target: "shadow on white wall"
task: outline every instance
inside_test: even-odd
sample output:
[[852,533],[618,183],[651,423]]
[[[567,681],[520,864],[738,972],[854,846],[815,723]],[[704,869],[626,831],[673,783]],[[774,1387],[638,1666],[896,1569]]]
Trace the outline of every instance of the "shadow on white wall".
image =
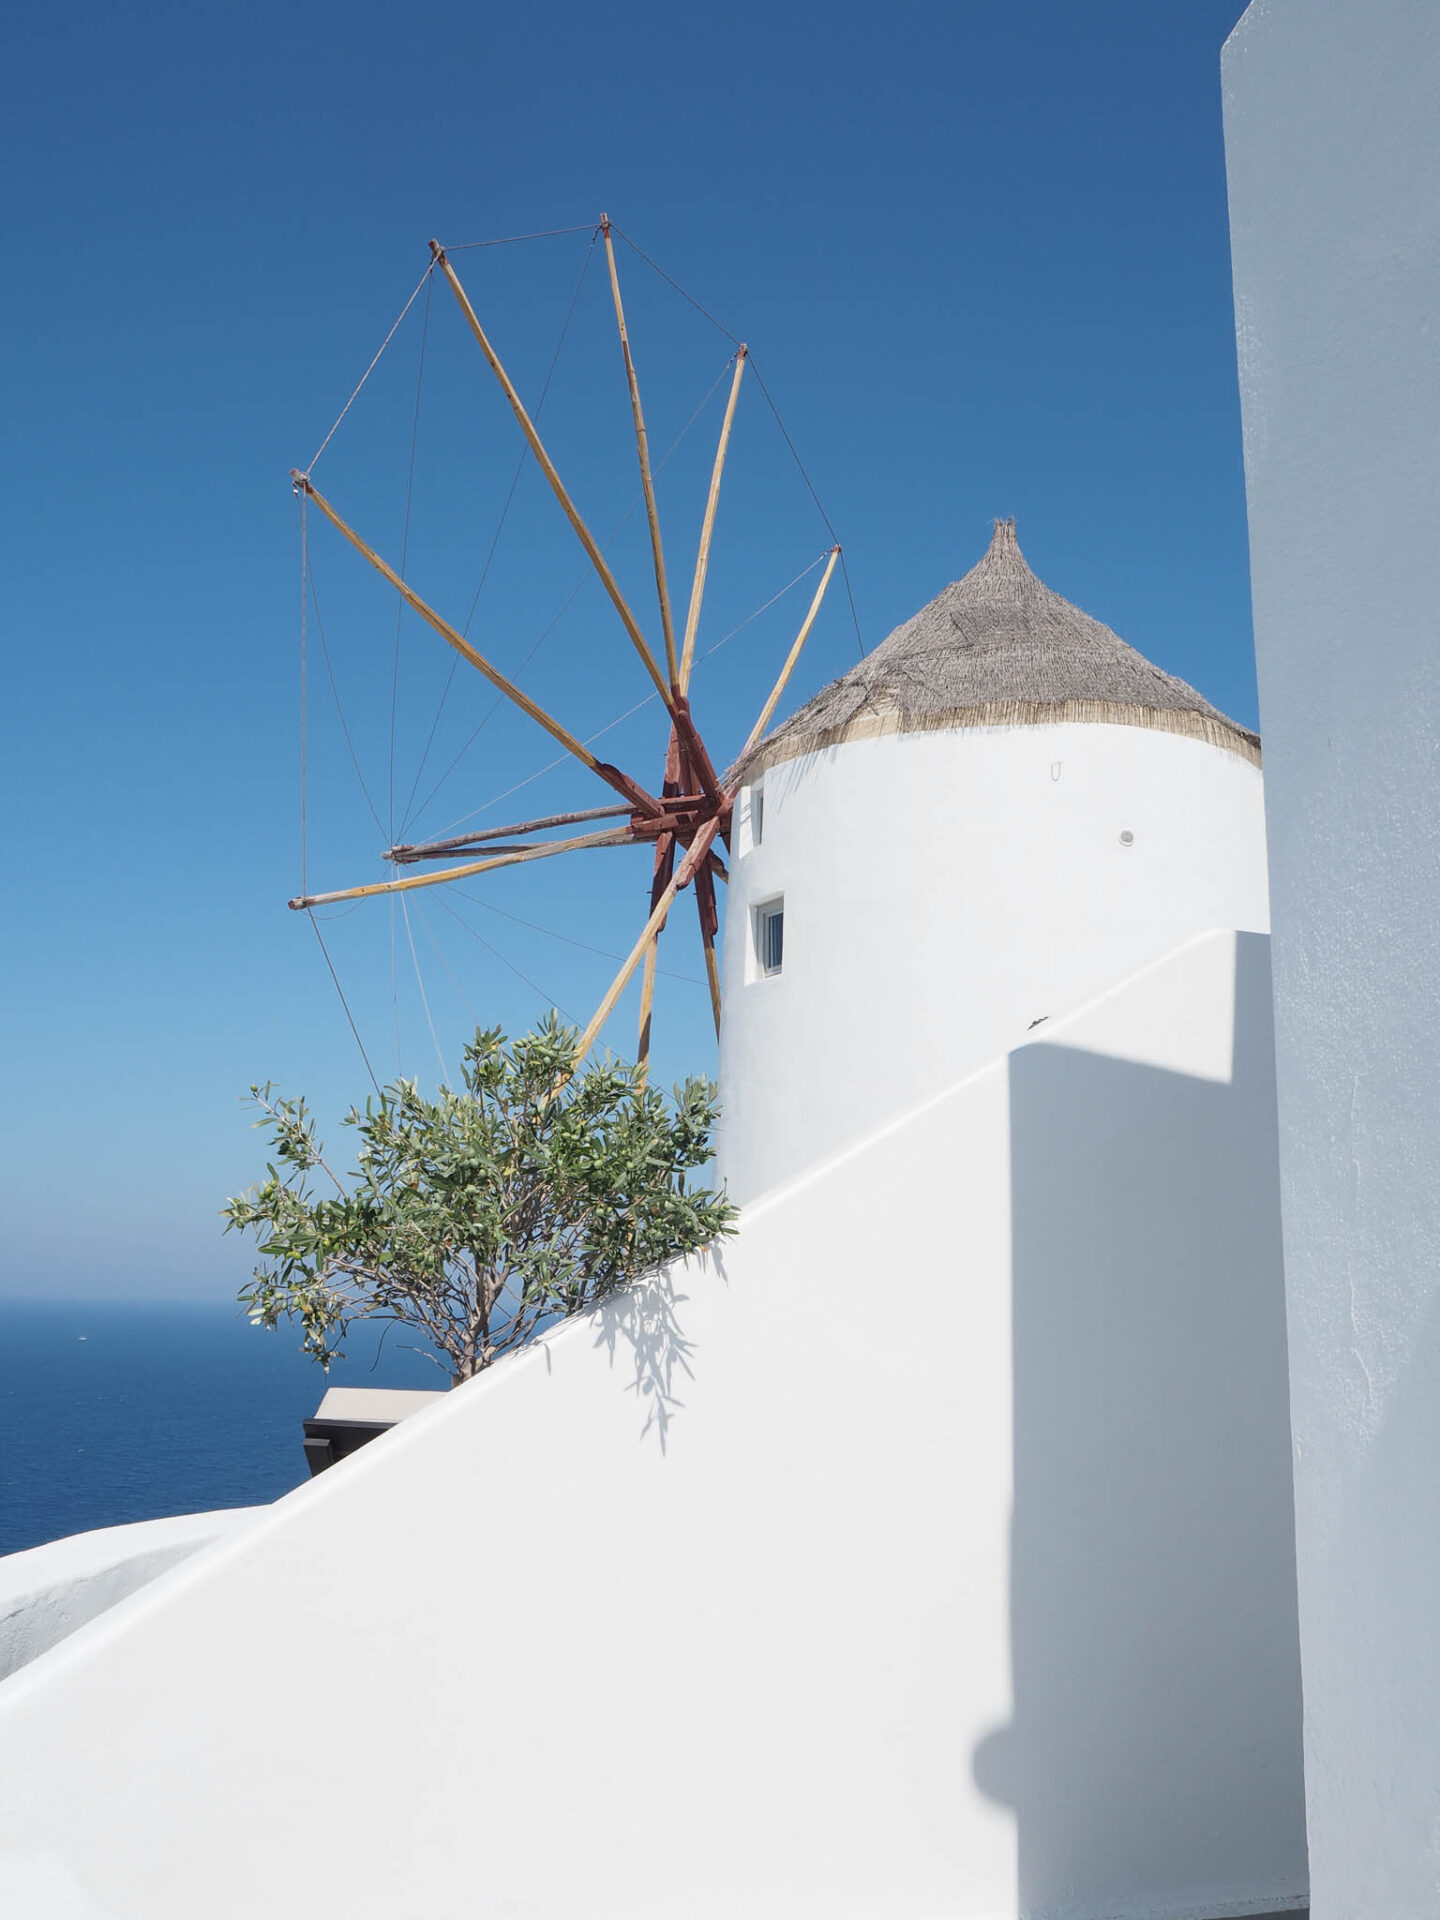
[[[972,1763],[980,1791],[1016,1811],[1020,1913],[1099,1913],[1116,1885],[1165,1889],[1214,1883],[1213,1836],[1226,1833],[1224,1868],[1247,1912],[1263,1888],[1276,1904],[1299,1904],[1306,1883],[1300,1697],[1275,1135],[1268,940],[1237,936],[1234,1071],[1225,1083],[1043,1042],[1020,1049],[1009,1059],[1013,1235],[1013,1507],[1010,1608],[1014,1719],[979,1743]],[[1274,1882],[1276,1853],[1295,1862],[1289,1885]],[[1252,1813],[1237,1818],[1236,1781],[1243,1777]],[[1142,1857],[1146,1835],[1158,1837],[1152,1878]]]

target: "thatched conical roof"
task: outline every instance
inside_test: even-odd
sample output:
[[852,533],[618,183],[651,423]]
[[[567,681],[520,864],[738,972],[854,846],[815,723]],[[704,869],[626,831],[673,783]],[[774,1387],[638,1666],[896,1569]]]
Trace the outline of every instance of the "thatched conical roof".
[[1013,520],[999,520],[988,550],[977,565],[896,630],[857,667],[824,688],[809,703],[762,739],[737,773],[751,778],[768,766],[843,742],[899,732],[1069,722],[1121,724],[1180,733],[1207,741],[1259,764],[1260,739],[1219,712],[1188,684],[1156,667],[1105,626],[1048,589],[1032,572],[1019,549]]

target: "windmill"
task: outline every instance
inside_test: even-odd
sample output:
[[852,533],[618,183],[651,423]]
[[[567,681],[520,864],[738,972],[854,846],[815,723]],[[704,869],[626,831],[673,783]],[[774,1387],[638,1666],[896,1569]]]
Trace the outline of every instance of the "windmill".
[[[350,525],[304,470],[291,470],[292,485],[392,587],[409,608],[509,701],[613,791],[611,804],[537,818],[438,841],[391,846],[383,857],[394,866],[427,866],[423,872],[321,893],[304,893],[287,903],[296,911],[434,887],[561,854],[642,843],[654,849],[649,918],[576,1045],[576,1064],[589,1052],[637,969],[643,966],[637,1059],[648,1059],[659,939],[678,894],[689,887],[695,900],[717,1037],[723,1011],[715,943],[720,921],[715,883],[729,880],[717,842],[728,852],[738,783],[721,779],[692,714],[689,692],[726,456],[748,356],[744,343],[738,346],[706,499],[684,625],[677,637],[643,406],[622,296],[611,221],[603,214],[597,230],[603,241],[632,415],[641,486],[648,524],[663,655],[658,659],[591,530],[581,516],[443,246],[432,240],[430,272],[442,275],[514,414],[526,444],[573,529],[670,719],[668,747],[656,791],[592,753],[579,737],[514,683],[433,607]],[[838,543],[830,548],[809,608],[735,764],[741,767],[768,727],[814,626],[841,553]],[[577,835],[567,830],[611,823]]]

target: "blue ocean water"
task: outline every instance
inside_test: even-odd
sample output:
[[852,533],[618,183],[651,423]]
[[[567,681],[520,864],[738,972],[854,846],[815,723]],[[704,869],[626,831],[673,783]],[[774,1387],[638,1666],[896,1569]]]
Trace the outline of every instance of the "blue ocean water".
[[201,1510],[271,1501],[309,1477],[302,1449],[302,1419],[314,1412],[327,1384],[440,1388],[448,1379],[423,1355],[402,1349],[414,1336],[374,1328],[356,1329],[344,1360],[326,1374],[300,1353],[294,1330],[257,1330],[232,1303],[49,1302],[0,1300],[0,1555],[88,1529]]

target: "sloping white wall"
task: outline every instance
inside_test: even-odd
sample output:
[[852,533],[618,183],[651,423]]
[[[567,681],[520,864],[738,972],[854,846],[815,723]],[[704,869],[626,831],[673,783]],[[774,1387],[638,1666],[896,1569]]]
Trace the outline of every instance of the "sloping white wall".
[[0,1557],[0,1680],[11,1674],[114,1605],[214,1541],[253,1522],[264,1508],[236,1508],[157,1519],[84,1532]]
[[1225,108],[1260,698],[1265,734],[1276,962],[1277,1029],[1311,1849],[1316,1920],[1431,1920],[1440,1910],[1440,979],[1440,9],[1433,0],[1272,0],[1251,7],[1225,49]]
[[748,1214],[722,1258],[616,1300],[452,1395],[275,1506],[246,1536],[161,1580],[0,1686],[0,1910],[34,1920],[470,1920],[973,1920],[1249,1912],[1303,1896],[1304,1860],[1268,980],[1264,939],[1215,933],[1192,944],[1034,1044],[993,1064]]
[[[720,1077],[724,1107],[718,1157],[732,1195],[746,1203],[844,1149],[1210,927],[1268,930],[1262,774],[1234,753],[1191,738],[1128,726],[1065,723],[904,734],[851,742],[777,766],[764,774],[763,836],[754,844],[752,792],[744,793],[726,914]],[[785,901],[784,969],[766,978],[755,967],[753,909],[780,895]]]

